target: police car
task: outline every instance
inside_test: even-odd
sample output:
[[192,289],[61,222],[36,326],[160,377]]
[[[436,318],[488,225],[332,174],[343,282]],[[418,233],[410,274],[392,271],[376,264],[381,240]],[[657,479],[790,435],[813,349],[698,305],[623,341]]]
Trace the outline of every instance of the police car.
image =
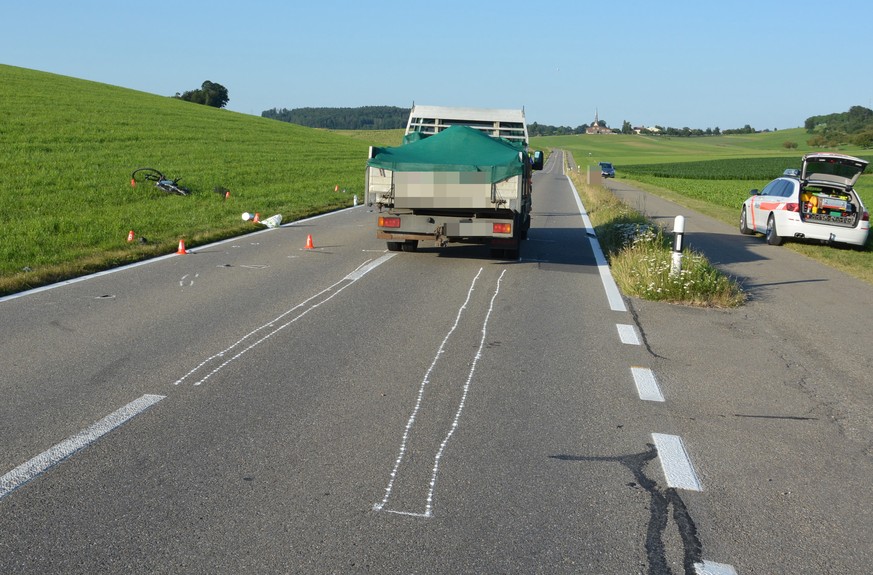
[[802,170],[786,170],[783,176],[772,181],[761,190],[753,189],[742,206],[739,229],[742,234],[763,233],[769,245],[780,245],[788,238],[817,240],[827,243],[837,242],[861,246],[865,244],[870,231],[870,216],[853,187],[869,162],[850,156],[833,153],[810,153],[802,157]]

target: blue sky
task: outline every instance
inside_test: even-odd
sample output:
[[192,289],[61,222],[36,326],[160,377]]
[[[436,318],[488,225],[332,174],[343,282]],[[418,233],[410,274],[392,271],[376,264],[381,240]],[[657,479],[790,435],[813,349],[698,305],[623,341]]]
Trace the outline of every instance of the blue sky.
[[[403,1],[311,0],[226,2],[93,0],[3,0],[0,4],[0,63],[55,73],[170,96],[210,80],[229,88],[229,110],[256,115],[269,108],[421,104],[525,109],[528,122],[574,126],[593,121],[595,109],[610,126],[620,128],[625,120],[637,125],[729,129],[751,124],[755,129],[800,127],[808,116],[847,111],[853,104],[873,108],[873,73],[869,72],[873,45],[868,0],[824,1],[622,1],[554,0],[550,1],[480,0]],[[805,82],[810,77],[827,80],[814,85]]]

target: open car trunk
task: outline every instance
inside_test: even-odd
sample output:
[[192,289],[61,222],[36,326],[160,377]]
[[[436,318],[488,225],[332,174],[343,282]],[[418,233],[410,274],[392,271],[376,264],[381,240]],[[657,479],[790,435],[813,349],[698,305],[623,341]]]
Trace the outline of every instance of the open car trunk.
[[801,178],[801,218],[806,221],[852,227],[856,226],[862,214],[862,205],[853,187],[869,163],[865,160],[841,154],[829,153],[811,153],[803,156]]

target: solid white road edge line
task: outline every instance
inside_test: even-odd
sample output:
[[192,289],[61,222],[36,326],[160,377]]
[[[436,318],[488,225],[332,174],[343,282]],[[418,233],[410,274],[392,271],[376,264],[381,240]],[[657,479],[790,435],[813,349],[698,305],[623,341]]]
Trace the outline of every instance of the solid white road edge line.
[[632,345],[640,345],[640,340],[634,326],[626,324],[617,324],[617,328],[620,339],[622,343]]
[[608,264],[600,246],[593,227],[576,189],[571,179],[567,177],[568,182],[573,192],[573,196],[575,200],[584,224],[586,233],[593,251],[603,286],[612,311],[626,312],[627,309],[612,275]]
[[702,486],[693,467],[689,456],[680,437],[671,435],[652,433],[652,438],[656,448],[668,486],[672,488],[684,489],[694,491],[703,491]]
[[[171,253],[122,266],[67,280],[21,292],[0,297],[0,303],[64,286],[70,285],[111,274],[161,261],[175,257],[177,253]],[[192,254],[218,245],[250,238],[257,235],[271,231],[275,228],[265,228],[241,236],[237,236],[201,246],[187,251]],[[322,214],[282,225],[282,228],[295,226],[321,218],[355,209],[351,207]]]
[[650,401],[664,402],[665,399],[661,391],[654,374],[649,368],[631,367],[633,377],[639,396],[641,400]]
[[112,413],[75,435],[59,443],[32,459],[0,477],[0,499],[47,470],[92,443],[166,397],[162,395],[152,395],[146,394]]

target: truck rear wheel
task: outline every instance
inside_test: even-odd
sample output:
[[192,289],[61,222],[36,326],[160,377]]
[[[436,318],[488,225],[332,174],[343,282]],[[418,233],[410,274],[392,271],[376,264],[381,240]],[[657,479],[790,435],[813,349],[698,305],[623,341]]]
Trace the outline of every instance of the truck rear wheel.
[[392,241],[388,241],[387,244],[387,249],[390,251],[401,251],[403,243],[402,242]]
[[418,248],[418,240],[405,240],[402,245],[402,250],[405,252],[416,252]]

